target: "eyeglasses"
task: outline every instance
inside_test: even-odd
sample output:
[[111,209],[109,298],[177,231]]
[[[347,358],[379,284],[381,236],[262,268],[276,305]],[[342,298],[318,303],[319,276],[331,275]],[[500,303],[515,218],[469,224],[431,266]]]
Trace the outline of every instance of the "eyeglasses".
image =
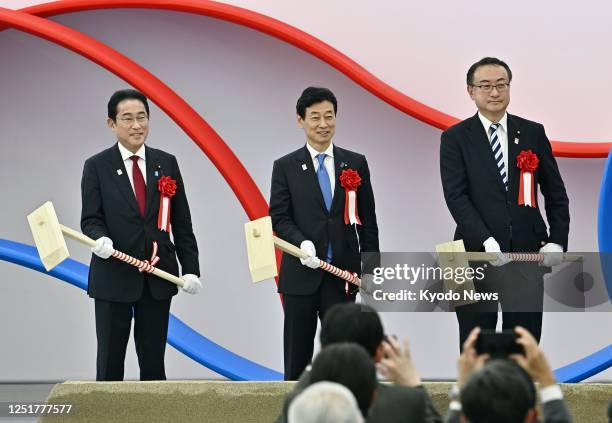
[[494,85],[490,84],[486,84],[476,85],[472,84],[473,87],[477,87],[478,88],[482,91],[486,93],[487,93],[491,92],[494,87],[498,92],[504,92],[509,88],[510,84],[509,82],[507,83],[499,83]]
[[137,122],[142,125],[146,124],[148,121],[148,117],[143,115],[142,115],[135,118],[133,117],[123,117],[118,120],[125,126],[131,126],[136,122]]

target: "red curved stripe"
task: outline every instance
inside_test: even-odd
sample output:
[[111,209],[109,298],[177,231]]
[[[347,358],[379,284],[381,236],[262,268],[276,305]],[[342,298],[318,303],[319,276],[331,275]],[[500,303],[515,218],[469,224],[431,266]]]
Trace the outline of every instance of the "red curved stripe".
[[[171,10],[208,16],[242,25],[270,35],[293,45],[328,63],[370,92],[397,109],[423,122],[443,130],[460,120],[415,100],[386,84],[347,56],[320,40],[296,28],[270,17],[242,8],[206,0],[193,1],[185,0],[66,0],[44,4],[22,9],[22,11],[40,16],[48,16],[89,10],[111,8],[145,8]],[[588,158],[599,157],[607,157],[612,142],[591,143],[552,141],[554,155],[561,157]]]
[[239,160],[209,124],[191,107],[180,97],[159,79],[142,67],[104,44],[75,30],[45,19],[21,12],[0,8],[0,22],[17,29],[45,39],[69,49],[89,59],[110,71],[141,91],[172,118],[210,159],[229,184],[251,220],[268,215],[268,205],[256,184]]

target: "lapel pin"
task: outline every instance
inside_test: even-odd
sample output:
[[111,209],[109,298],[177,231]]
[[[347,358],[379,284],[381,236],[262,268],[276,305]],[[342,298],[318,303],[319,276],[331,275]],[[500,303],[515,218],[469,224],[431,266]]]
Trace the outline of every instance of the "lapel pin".
[[517,138],[515,138],[514,141],[515,144],[518,144],[519,143],[519,139]]
[[156,170],[154,173],[155,177],[158,177],[159,176],[159,172]]
[[302,164],[302,169],[303,171],[307,170],[307,165],[306,164]]
[[121,176],[123,173],[121,169],[117,169],[117,171],[116,169],[117,175]]
[[346,162],[342,162],[340,165],[340,168],[344,168],[348,167],[347,163]]

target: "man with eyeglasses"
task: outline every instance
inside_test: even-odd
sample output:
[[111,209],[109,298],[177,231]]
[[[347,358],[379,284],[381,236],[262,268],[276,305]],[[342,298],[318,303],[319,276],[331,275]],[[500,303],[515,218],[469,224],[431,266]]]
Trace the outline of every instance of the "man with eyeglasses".
[[[570,216],[566,191],[548,139],[542,125],[507,113],[512,72],[506,63],[496,58],[486,57],[473,64],[467,72],[467,91],[479,111],[475,115],[451,127],[442,134],[440,149],[440,168],[445,201],[457,225],[454,240],[462,239],[467,251],[484,251],[497,254],[497,259],[486,270],[486,278],[475,282],[477,292],[497,292],[502,308],[503,329],[513,329],[517,326],[526,327],[539,342],[542,326],[543,274],[562,261],[562,254],[567,248]],[[498,301],[482,301],[456,308],[460,332],[460,346],[464,343],[473,327],[479,326],[483,329],[495,329],[498,318]],[[540,267],[535,263],[509,263],[506,252],[539,252],[544,254],[544,260]],[[550,228],[549,233],[540,212],[537,197],[538,185],[545,202],[546,215]]]
[[[181,265],[184,291],[195,295],[200,289],[198,252],[182,177],[175,157],[165,152],[144,145],[149,132],[149,109],[146,97],[138,91],[126,89],[114,93],[109,100],[107,124],[116,137],[117,143],[85,161],[82,179],[82,204],[81,227],[84,234],[96,240],[89,271],[88,294],[94,299],[97,342],[97,381],[123,381],[125,356],[133,316],[134,320],[134,337],[140,370],[140,380],[166,380],[164,359],[171,299],[178,291],[175,285],[111,257],[115,249],[141,260],[147,260],[156,267],[178,276],[177,255]],[[174,242],[170,237],[171,230]]]

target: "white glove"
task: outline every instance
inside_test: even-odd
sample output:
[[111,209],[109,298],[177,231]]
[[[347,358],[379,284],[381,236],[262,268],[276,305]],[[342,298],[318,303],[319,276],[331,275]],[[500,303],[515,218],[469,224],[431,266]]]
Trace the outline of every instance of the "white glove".
[[185,274],[180,278],[184,281],[184,285],[181,289],[186,292],[193,295],[198,293],[202,289],[202,285],[197,275],[191,274]]
[[91,248],[92,253],[103,259],[107,259],[113,254],[114,250],[113,246],[113,242],[110,238],[106,237],[101,237],[96,240],[96,246]]
[[546,267],[551,267],[556,266],[562,263],[563,259],[563,246],[553,243],[547,243],[538,251],[543,254],[544,254],[544,258],[540,265]]
[[496,267],[504,265],[511,261],[507,254],[503,254],[497,241],[493,237],[489,237],[483,244],[487,253],[492,253],[497,254],[497,259],[490,261],[490,264]]
[[320,267],[320,260],[316,256],[316,249],[312,241],[308,240],[304,240],[300,245],[300,249],[310,257],[304,259],[300,258],[301,263],[309,268],[316,269]]

